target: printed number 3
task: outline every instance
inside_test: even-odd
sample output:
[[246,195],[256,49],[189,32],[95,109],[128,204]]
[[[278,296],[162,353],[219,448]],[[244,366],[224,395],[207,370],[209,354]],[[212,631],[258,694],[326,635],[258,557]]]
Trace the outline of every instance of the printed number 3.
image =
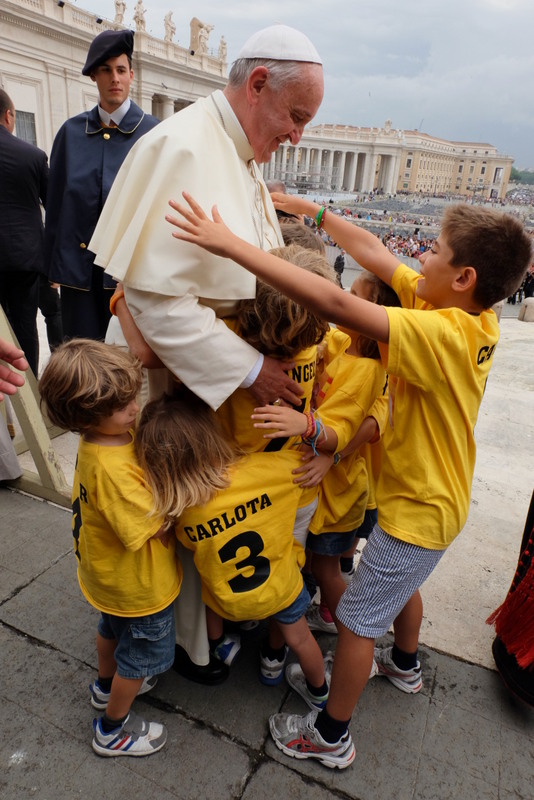
[[253,573],[249,576],[240,574],[228,581],[231,590],[235,593],[251,591],[266,582],[270,574],[270,561],[265,557],[260,555],[264,548],[264,544],[260,535],[254,531],[246,531],[238,535],[224,545],[219,551],[221,562],[225,563],[236,558],[239,548],[248,548],[249,555],[234,564],[237,571],[247,567],[253,567]]

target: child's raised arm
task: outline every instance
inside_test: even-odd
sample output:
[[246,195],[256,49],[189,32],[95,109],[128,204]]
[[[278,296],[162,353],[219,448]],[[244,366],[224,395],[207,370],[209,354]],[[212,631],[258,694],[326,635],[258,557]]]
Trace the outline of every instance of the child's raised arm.
[[234,235],[223,222],[215,206],[212,210],[213,220],[209,218],[191,196],[183,192],[188,208],[172,200],[168,202],[182,217],[166,215],[166,220],[179,229],[171,234],[176,238],[196,244],[217,255],[230,258],[297,302],[330,322],[339,324],[382,342],[387,342],[389,337],[389,322],[385,308],[356,297],[338,287],[332,282],[259,249]]
[[303,214],[320,221],[320,227],[361,266],[372,272],[390,286],[392,277],[399,262],[398,258],[389,251],[375,235],[336,214],[331,213],[327,207],[298,196],[279,193],[270,194],[276,209],[295,214]]

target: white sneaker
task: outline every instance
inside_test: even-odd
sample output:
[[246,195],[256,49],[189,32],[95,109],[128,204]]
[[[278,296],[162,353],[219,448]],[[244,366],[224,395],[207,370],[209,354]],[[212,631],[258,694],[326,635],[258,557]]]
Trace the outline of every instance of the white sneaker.
[[[90,701],[92,706],[96,709],[101,710],[105,710],[109,700],[110,692],[105,692],[100,686],[97,679],[95,679],[89,688],[91,695]],[[144,677],[143,683],[137,693],[137,696],[142,695],[152,690],[157,683],[157,677],[153,676]]]
[[241,649],[241,641],[239,635],[231,634],[225,634],[223,639],[213,650],[213,655],[219,660],[229,666],[231,666]]
[[375,674],[385,676],[392,684],[405,693],[418,693],[422,687],[421,667],[418,660],[415,668],[406,671],[398,669],[391,656],[392,646],[384,648],[375,648],[374,653],[374,661],[377,671]]
[[310,630],[315,630],[324,632],[335,635],[338,633],[337,627],[334,622],[328,622],[321,617],[320,608],[318,605],[312,605],[306,613],[306,618]]
[[285,646],[282,660],[271,659],[263,655],[260,648],[260,672],[259,677],[261,682],[265,685],[277,685],[282,682],[284,675],[284,669],[288,653],[288,647]]
[[[328,651],[324,656],[325,676],[328,685],[330,686],[332,670],[334,658],[334,651]],[[378,666],[375,660],[373,659],[369,676],[369,680],[376,676],[379,672]]]
[[355,749],[349,731],[344,734],[338,742],[331,744],[322,739],[314,724],[318,711],[310,711],[308,715],[303,716],[281,713],[270,716],[269,724],[271,735],[277,747],[289,756],[299,759],[317,759],[322,764],[330,768],[344,769],[350,765],[355,757]]
[[285,674],[286,680],[293,690],[302,697],[310,709],[320,711],[325,707],[328,697],[328,692],[320,697],[312,694],[309,690],[302,669],[298,663],[291,663],[286,667]]
[[92,743],[93,750],[99,755],[107,757],[124,756],[141,757],[155,753],[165,745],[167,737],[167,732],[164,726],[155,722],[147,722],[131,711],[123,724],[109,733],[104,733],[101,726],[101,718],[93,720],[94,737]]

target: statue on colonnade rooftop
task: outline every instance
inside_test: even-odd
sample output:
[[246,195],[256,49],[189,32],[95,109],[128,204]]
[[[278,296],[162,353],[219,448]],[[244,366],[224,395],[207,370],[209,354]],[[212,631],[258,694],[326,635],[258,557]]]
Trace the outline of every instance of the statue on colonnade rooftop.
[[166,42],[172,42],[174,36],[176,32],[176,26],[172,19],[172,11],[169,11],[164,18],[164,27],[165,31],[164,40]]

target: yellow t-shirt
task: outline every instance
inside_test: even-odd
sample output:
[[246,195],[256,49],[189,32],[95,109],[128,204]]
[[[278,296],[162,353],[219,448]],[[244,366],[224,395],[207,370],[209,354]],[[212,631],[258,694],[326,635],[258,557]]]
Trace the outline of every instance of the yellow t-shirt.
[[[274,451],[288,448],[300,442],[300,437],[293,437],[286,439],[280,438],[269,440],[263,438],[265,430],[254,428],[251,416],[258,403],[248,389],[236,389],[217,410],[217,416],[227,434],[247,453],[265,450]],[[317,347],[313,346],[299,352],[293,359],[287,359],[295,364],[292,370],[288,373],[290,378],[299,384],[301,391],[302,399],[299,411],[309,411],[316,372]],[[239,334],[236,318],[226,318],[225,322],[230,329]]]
[[388,398],[387,379],[382,392],[369,411],[367,416],[372,416],[378,423],[379,437],[376,441],[364,443],[359,451],[365,462],[368,481],[369,492],[366,509],[377,509],[376,494],[376,487],[381,468],[383,443],[382,438],[386,425],[388,417]]
[[133,441],[125,445],[108,447],[87,442],[80,438],[73,487],[73,534],[78,566],[78,580],[83,594],[90,604],[102,612],[124,617],[144,616],[156,613],[167,607],[178,595],[182,579],[182,567],[176,556],[173,539],[167,548],[160,541],[152,538],[162,525],[161,518],[148,515],[152,507],[152,496],[137,462]]
[[191,550],[201,579],[203,602],[228,620],[264,619],[289,606],[301,591],[303,582],[300,570],[304,563],[304,550],[293,537],[294,522],[302,491],[292,480],[291,472],[300,462],[298,452],[283,451],[274,453],[254,453],[242,458],[231,470],[231,486],[219,492],[206,506],[187,508],[176,525],[176,535],[182,545]]
[[[381,392],[385,381],[385,372],[380,360],[350,355],[345,351],[351,340],[344,335],[337,340],[343,349],[325,368],[322,378],[322,389],[318,397],[320,402],[316,413],[321,422],[335,431],[338,437],[337,451],[341,451],[353,438]],[[315,533],[350,531],[359,526],[363,520],[368,498],[368,481],[364,459],[355,451],[330,469],[321,482],[318,507],[310,524],[310,532]]]
[[431,549],[445,549],[464,526],[467,517],[475,459],[474,429],[499,332],[497,317],[491,309],[473,316],[458,308],[436,309],[415,297],[415,290],[419,274],[400,264],[393,276],[392,286],[400,298],[403,308],[387,308],[390,332],[388,345],[380,347],[389,377],[390,419],[383,437],[383,461],[377,488],[378,522],[388,534],[408,542]]

